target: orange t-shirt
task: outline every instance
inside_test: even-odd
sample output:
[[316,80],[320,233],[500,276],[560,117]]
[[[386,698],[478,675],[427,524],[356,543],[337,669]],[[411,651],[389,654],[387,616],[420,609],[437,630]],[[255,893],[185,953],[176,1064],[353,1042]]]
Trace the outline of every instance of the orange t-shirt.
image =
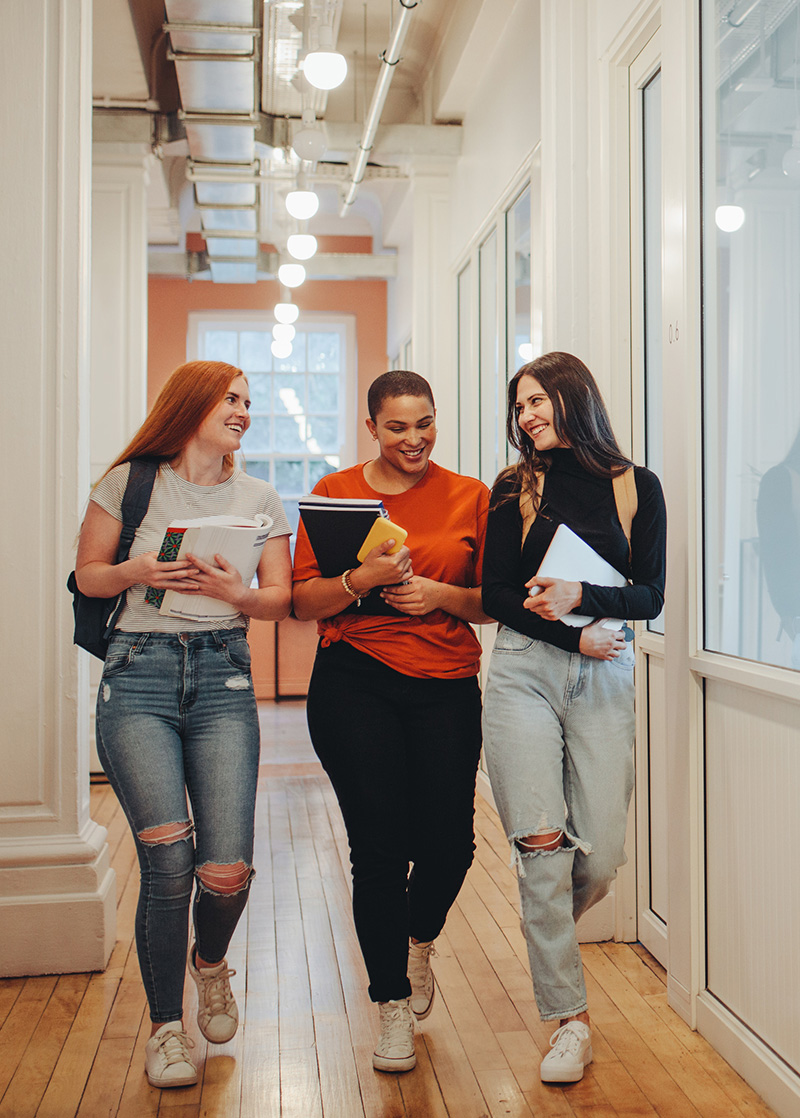
[[[480,586],[489,494],[487,487],[477,479],[460,475],[430,462],[422,479],[408,491],[398,494],[380,494],[366,483],[362,464],[322,478],[312,492],[331,497],[381,498],[391,520],[409,532],[405,542],[411,553],[414,573],[441,582],[469,588]],[[324,643],[341,639],[403,674],[423,678],[462,678],[478,674],[481,647],[470,625],[442,610],[435,610],[423,616],[341,613],[317,623]],[[296,582],[321,576],[301,520],[296,544],[293,578]]]

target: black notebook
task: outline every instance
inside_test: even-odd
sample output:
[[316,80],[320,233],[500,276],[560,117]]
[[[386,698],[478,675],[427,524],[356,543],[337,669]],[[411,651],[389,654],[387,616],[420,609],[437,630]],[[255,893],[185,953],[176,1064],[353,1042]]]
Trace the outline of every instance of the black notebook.
[[[299,500],[299,511],[322,576],[328,578],[340,576],[342,572],[361,565],[356,555],[378,516],[389,518],[382,501],[377,498],[334,498],[311,494]],[[362,597],[359,603],[355,601],[342,612],[406,616],[387,603],[380,595],[381,587],[375,587]]]

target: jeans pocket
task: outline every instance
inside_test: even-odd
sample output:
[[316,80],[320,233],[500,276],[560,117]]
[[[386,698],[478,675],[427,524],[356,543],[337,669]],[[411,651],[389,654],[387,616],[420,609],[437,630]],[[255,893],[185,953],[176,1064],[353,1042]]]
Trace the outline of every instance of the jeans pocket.
[[524,652],[531,648],[536,642],[535,639],[520,633],[504,625],[499,626],[494,645],[494,650],[500,652]]
[[632,642],[628,642],[618,658],[607,661],[617,669],[627,673],[631,673],[635,665],[635,654]]
[[125,634],[125,636],[112,636],[108,652],[105,659],[102,675],[104,679],[119,675],[131,666],[137,650],[137,639],[131,635]]
[[249,674],[251,669],[251,655],[249,645],[247,639],[243,636],[238,636],[234,638],[224,640],[223,648],[223,652],[226,658],[233,668],[239,671]]

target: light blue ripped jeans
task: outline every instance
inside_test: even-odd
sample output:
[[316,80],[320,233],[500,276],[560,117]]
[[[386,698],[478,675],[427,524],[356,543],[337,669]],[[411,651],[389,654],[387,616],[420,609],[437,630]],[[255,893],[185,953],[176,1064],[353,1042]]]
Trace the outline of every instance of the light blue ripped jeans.
[[[605,661],[565,651],[500,625],[495,643],[484,697],[483,728],[485,753],[493,792],[517,867],[522,913],[537,1005],[543,1021],[572,1017],[587,1009],[585,985],[575,926],[580,915],[605,896],[619,866],[625,862],[624,847],[628,807],[633,786],[634,692],[633,679],[634,651],[629,643],[617,660]],[[528,836],[561,831],[568,836],[565,845],[553,851],[521,853],[515,842]]]
[[[194,891],[193,921],[199,956],[208,963],[221,962],[246,903],[252,875],[254,820],[260,737],[246,634],[242,628],[173,634],[115,632],[111,639],[97,699],[97,748],[102,765],[131,826],[139,860],[141,883],[135,926],[138,957],[152,1022],[174,1021],[181,1017],[188,937],[188,913]],[[156,838],[148,832],[174,828],[175,836]]]

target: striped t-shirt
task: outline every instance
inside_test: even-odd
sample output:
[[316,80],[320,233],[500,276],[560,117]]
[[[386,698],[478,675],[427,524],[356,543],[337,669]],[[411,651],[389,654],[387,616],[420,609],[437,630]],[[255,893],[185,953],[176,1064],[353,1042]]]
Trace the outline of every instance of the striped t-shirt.
[[[266,514],[274,521],[269,537],[291,534],[291,530],[276,490],[267,482],[236,469],[226,481],[214,486],[200,485],[184,480],[166,463],[161,465],[156,477],[147,513],[137,531],[130,552],[131,559],[146,552],[158,552],[166,529],[172,521],[215,515],[254,517],[258,514]],[[115,628],[128,632],[182,632],[208,630],[210,623],[160,615],[156,606],[145,602],[146,584],[135,584],[127,590],[126,602]],[[123,463],[109,472],[92,491],[91,499],[117,520],[122,521],[121,507],[130,469],[130,463]],[[213,627],[221,629],[247,627],[249,619],[240,613],[236,618],[215,620]]]

